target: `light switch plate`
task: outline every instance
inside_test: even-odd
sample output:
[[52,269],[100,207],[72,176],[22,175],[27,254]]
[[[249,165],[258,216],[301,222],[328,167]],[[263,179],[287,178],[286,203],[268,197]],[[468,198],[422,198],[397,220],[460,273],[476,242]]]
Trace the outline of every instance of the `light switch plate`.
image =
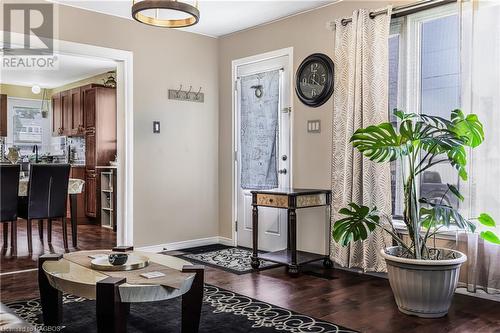
[[321,131],[321,121],[319,120],[308,120],[307,123],[307,132],[310,133],[320,133]]
[[160,133],[160,121],[153,121],[153,133]]

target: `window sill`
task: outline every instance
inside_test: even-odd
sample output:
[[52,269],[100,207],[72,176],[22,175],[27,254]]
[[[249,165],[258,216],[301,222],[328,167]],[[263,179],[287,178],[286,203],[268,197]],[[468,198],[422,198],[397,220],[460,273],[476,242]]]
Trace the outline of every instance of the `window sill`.
[[[437,239],[454,240],[456,240],[457,233],[463,230],[455,226],[451,226],[445,229],[443,228],[436,236]],[[402,234],[408,234],[406,226],[402,219],[394,219],[392,220],[395,230]]]

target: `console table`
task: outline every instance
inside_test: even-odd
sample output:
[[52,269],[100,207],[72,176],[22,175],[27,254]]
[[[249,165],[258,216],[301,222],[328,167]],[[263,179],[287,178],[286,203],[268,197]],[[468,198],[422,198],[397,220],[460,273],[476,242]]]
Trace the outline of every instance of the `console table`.
[[[252,190],[252,204],[253,210],[252,219],[253,253],[251,259],[251,266],[256,270],[260,265],[260,259],[288,265],[288,272],[291,274],[298,274],[300,265],[314,261],[323,260],[323,265],[327,268],[333,267],[333,263],[329,257],[329,252],[331,236],[330,220],[328,219],[326,228],[327,246],[327,254],[319,254],[297,250],[297,224],[296,209],[325,206],[330,217],[331,194],[331,190],[311,189],[295,189],[291,188],[283,189],[278,188],[271,190]],[[288,223],[287,248],[279,251],[260,254],[258,252],[258,206],[282,209],[287,209],[288,215]]]

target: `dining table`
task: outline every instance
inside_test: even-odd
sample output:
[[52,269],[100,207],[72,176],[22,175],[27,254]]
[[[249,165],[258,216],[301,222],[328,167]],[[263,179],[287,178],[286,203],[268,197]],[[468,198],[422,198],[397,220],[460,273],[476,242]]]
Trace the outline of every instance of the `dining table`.
[[[84,188],[85,181],[81,179],[73,178],[69,178],[68,187],[68,193],[70,200],[70,211],[71,229],[72,243],[73,247],[77,248],[77,195],[82,193]],[[29,178],[27,177],[20,178],[18,196],[23,197],[27,196],[28,192]]]

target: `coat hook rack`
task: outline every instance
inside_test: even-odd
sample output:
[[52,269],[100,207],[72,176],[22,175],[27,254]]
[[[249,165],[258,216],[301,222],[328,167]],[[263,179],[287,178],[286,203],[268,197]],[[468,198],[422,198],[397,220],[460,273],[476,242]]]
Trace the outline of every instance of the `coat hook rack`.
[[183,86],[181,83],[179,89],[169,89],[168,92],[168,98],[172,100],[186,101],[193,102],[204,103],[204,93],[201,92],[202,88],[201,86],[199,87],[198,92],[193,92],[192,89],[192,85],[190,85],[189,90],[182,90]]

